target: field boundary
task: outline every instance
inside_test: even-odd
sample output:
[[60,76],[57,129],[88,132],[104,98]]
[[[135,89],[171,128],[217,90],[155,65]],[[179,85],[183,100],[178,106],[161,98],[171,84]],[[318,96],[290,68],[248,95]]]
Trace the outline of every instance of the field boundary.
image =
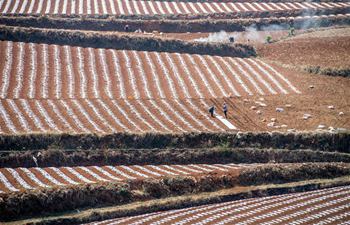
[[350,77],[350,68],[334,68],[330,67],[314,66],[308,66],[304,67],[304,69],[305,72],[322,75],[331,76],[349,77]]
[[303,66],[292,65],[280,62],[281,61],[272,60],[268,60],[263,57],[259,56],[263,59],[270,63],[274,63],[284,68],[298,70],[296,71],[311,73],[309,74],[314,74],[327,76],[336,77],[343,77],[347,78],[350,77],[350,68],[342,68],[330,67],[313,65]]
[[81,166],[130,165],[145,165],[180,164],[185,165],[193,163],[196,164],[204,164],[253,163],[290,163],[313,162],[343,162],[350,163],[350,154],[335,152],[308,150],[263,149],[243,148],[227,148],[225,145],[220,147],[204,149],[112,149],[82,150],[55,150],[55,149],[36,151],[15,152],[11,151],[7,152],[0,152],[0,165],[3,167],[21,167],[28,168],[36,166],[32,156],[36,157],[38,166],[42,167]]
[[110,33],[87,32],[70,30],[43,29],[33,28],[13,27],[5,26],[0,26],[0,40],[5,40],[27,42],[66,45],[71,45],[85,47],[102,48],[145,51],[172,52],[196,54],[216,55],[220,56],[243,57],[247,57],[256,56],[255,49],[251,46],[243,44],[211,43],[188,42],[179,40],[142,37],[136,37],[131,35],[121,35]]
[[238,19],[240,18],[232,19],[180,19],[176,20],[164,19],[135,20],[124,18],[104,18],[76,17],[70,18],[50,16],[25,16],[21,17],[5,16],[0,16],[0,24],[8,26],[15,26],[28,27],[64,29],[83,30],[106,31],[124,31],[125,24],[130,27],[130,31],[134,31],[140,28],[142,31],[151,32],[155,30],[162,32],[217,32],[221,30],[230,31],[244,31],[245,27],[256,24],[257,28],[270,25],[277,24],[288,29],[290,25],[298,29],[304,27],[307,21],[308,27],[325,27],[335,25],[344,25],[349,24],[350,16],[344,16],[344,19],[334,14],[343,13],[339,11],[334,11],[331,17],[323,12],[318,17],[318,14],[312,14],[313,17],[301,16],[297,14],[281,14],[274,17],[250,18]]
[[86,134],[35,134],[13,135],[0,135],[0,148],[3,150],[24,150],[28,149],[32,150],[49,149],[105,149],[109,148],[116,149],[133,149],[142,148],[146,149],[159,148],[210,148],[224,145],[228,148],[242,147],[261,148],[298,149],[310,149],[328,151],[337,151],[346,153],[350,153],[350,132],[331,133],[327,132],[304,132],[296,133],[264,132],[240,132],[236,133],[195,133],[177,134],[155,133],[136,134],[122,133],[117,133],[108,135]]

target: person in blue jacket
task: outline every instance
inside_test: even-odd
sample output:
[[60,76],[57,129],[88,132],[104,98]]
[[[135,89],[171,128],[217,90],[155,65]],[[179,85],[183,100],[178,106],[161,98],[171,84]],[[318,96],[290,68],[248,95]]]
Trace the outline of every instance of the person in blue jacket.
[[211,117],[214,117],[214,114],[215,108],[213,104],[209,109],[209,113],[211,114]]
[[226,120],[227,118],[227,112],[228,110],[226,102],[224,102],[223,106],[223,110]]

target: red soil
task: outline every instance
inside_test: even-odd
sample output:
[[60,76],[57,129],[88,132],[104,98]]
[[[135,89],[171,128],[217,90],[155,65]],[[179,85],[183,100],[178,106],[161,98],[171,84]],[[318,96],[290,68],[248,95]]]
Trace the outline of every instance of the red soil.
[[[228,130],[218,119],[211,119],[207,111],[212,102],[216,105],[217,113],[222,114],[221,109],[224,100],[229,104],[229,121],[240,130],[247,131],[286,130],[292,128],[299,130],[315,130],[319,124],[334,127],[350,128],[349,83],[348,79],[310,75],[282,67],[275,63],[268,63],[292,83],[302,94],[297,94],[269,68],[258,61],[231,59],[227,57],[202,56],[203,61],[196,55],[168,53],[169,59],[165,53],[148,52],[151,64],[147,61],[146,52],[140,52],[105,50],[91,49],[79,48],[82,54],[79,60],[78,48],[34,44],[36,66],[32,67],[31,49],[29,44],[23,44],[25,52],[23,59],[19,59],[19,43],[13,43],[12,60],[8,81],[4,75],[0,79],[0,84],[9,83],[8,88],[2,88],[4,98],[1,103],[18,133],[27,132],[95,132],[100,133],[123,132],[143,132],[147,131],[168,132],[199,131],[213,131]],[[33,68],[35,72],[33,82],[34,98],[40,101],[48,116],[42,115],[36,105],[35,101],[28,101],[29,106],[42,125],[42,130],[34,121],[18,100],[13,101],[22,113],[23,120],[27,121],[29,130],[24,127],[18,114],[10,106],[7,99],[15,98],[18,86],[18,97],[27,99],[30,95],[30,83]],[[59,101],[52,101],[66,122],[62,121],[45,98],[55,99],[58,97],[64,100],[77,117],[72,116]],[[0,71],[5,71],[7,61],[5,60],[9,42],[1,41],[0,46],[4,51],[4,57],[0,64]],[[4,118],[0,118],[0,128],[3,133],[13,133]],[[285,42],[277,42],[276,44],[266,45],[259,49],[267,54],[270,46],[274,53],[274,46]],[[87,114],[82,113],[78,107],[70,99],[90,98],[87,100],[77,100]],[[266,127],[271,118],[277,118],[276,127]],[[253,95],[249,96],[244,87],[237,81],[238,76]],[[262,96],[267,107],[261,107],[256,103]],[[118,99],[116,103],[124,112],[118,110],[109,98]],[[306,121],[301,118],[306,113],[311,114],[312,118]],[[44,63],[44,48],[47,48],[48,63]],[[23,60],[23,76],[17,75],[22,73],[18,64]],[[100,98],[110,112],[94,99]],[[242,97],[234,96],[232,88],[236,89]],[[276,113],[276,107],[284,107],[284,112]],[[50,117],[58,129],[49,125]],[[192,98],[192,105],[182,99]],[[180,106],[173,100],[179,96]],[[278,93],[275,95],[269,90],[269,86]],[[274,78],[276,82],[271,81],[266,74]],[[258,86],[265,95],[259,95]],[[290,94],[284,95],[281,87]],[[335,106],[334,110],[327,109],[331,105]],[[338,116],[339,112],[345,112],[344,116]],[[95,110],[90,107],[88,102],[95,106]],[[302,39],[297,36],[290,41]],[[253,106],[258,106],[256,110],[249,109]],[[59,52],[59,58],[55,56],[54,52]],[[127,58],[130,62],[130,69],[126,62]],[[46,86],[49,96],[44,94]],[[206,104],[198,100],[201,96]],[[347,32],[339,32],[345,37]],[[23,82],[17,82],[19,76]],[[148,102],[151,97],[155,102]],[[223,95],[230,98],[221,99]],[[333,48],[334,52],[341,50]],[[264,80],[258,80],[259,75]],[[262,114],[256,114],[258,109]],[[338,31],[338,38],[342,38]],[[288,127],[281,128],[281,124]],[[288,59],[282,57],[281,61]],[[259,63],[258,68],[254,62]],[[59,64],[57,68],[56,58]],[[44,73],[46,67],[48,73]],[[160,100],[164,96],[166,100]],[[287,104],[293,105],[287,108]],[[311,84],[314,88],[310,89]]]
[[[173,170],[157,166],[165,171],[158,170],[150,166],[128,166],[129,170],[126,169],[120,166],[114,167],[118,170],[127,175],[137,180],[142,180],[150,178],[153,179],[159,179],[166,176],[191,176],[199,178],[203,176],[220,176],[224,174],[233,174],[238,177],[239,172],[243,167],[247,167],[247,165],[242,165],[238,164],[230,168],[217,166],[225,171],[220,170],[207,167],[198,163],[198,167],[192,167],[189,165],[180,168],[181,171],[186,171],[187,175],[184,175],[177,170],[176,166],[169,166],[175,169]],[[123,181],[130,179],[116,172],[109,168],[104,166],[99,168],[119,179],[112,179],[99,170],[93,167],[85,167],[97,175],[95,176],[83,170],[82,167],[72,167],[75,171],[83,177],[95,183]],[[0,168],[0,172],[7,180],[11,185],[20,190],[25,190],[26,188],[19,183],[10,173],[6,168]],[[29,171],[33,173],[36,178],[43,184],[51,187],[58,186],[53,182],[44,176],[34,168],[29,168]],[[26,173],[19,168],[14,169],[25,182],[35,189],[41,188],[37,182],[29,177]],[[65,185],[72,185],[68,180],[64,179],[51,169],[49,168],[41,168],[44,170],[51,176],[59,182]],[[59,170],[72,180],[80,184],[86,183],[68,170],[68,167],[60,167]],[[5,183],[0,182],[0,192],[12,192],[7,188]],[[198,172],[185,169],[190,168],[197,170]],[[166,171],[171,171],[174,175],[169,174]],[[255,164],[249,167],[257,166]]]
[[330,29],[297,35],[296,37],[281,41],[268,45],[263,45],[257,49],[260,56],[270,60],[281,62],[281,63],[299,67],[300,66],[320,66],[326,68],[328,67],[333,68],[350,68],[350,28],[342,28],[338,29]]
[[[191,14],[199,14],[243,12],[277,11],[289,11],[296,10],[290,5],[276,3],[272,4],[270,3],[262,4],[258,2],[259,6],[250,3],[244,2],[237,4],[228,4],[224,2],[206,2],[206,5],[201,1],[196,1],[192,2],[192,8],[190,2],[183,1],[181,2],[163,1],[144,1],[144,7],[140,1],[121,1],[120,5],[118,1],[114,0],[114,13],[112,7],[107,0],[103,0],[106,7],[103,7],[102,1],[93,1],[91,0],[83,2],[82,12],[80,12],[80,4],[78,0],[73,8],[71,2],[71,1],[60,2],[56,10],[56,1],[51,1],[48,12],[46,12],[47,6],[45,2],[40,5],[39,0],[33,0],[32,2],[28,2],[21,12],[22,4],[16,6],[15,2],[9,0],[4,2],[0,7],[0,12],[7,14],[19,13],[26,14],[49,14],[68,15],[72,14],[85,15],[144,15],[155,15],[153,14],[162,15]],[[347,4],[339,4],[331,6],[323,4],[311,5],[303,4],[302,6],[291,2],[290,4],[299,9],[307,8],[326,9],[332,9],[335,7],[347,7]],[[179,11],[178,12],[172,2],[176,5]],[[9,7],[6,6],[10,3]],[[149,4],[153,6],[152,8]]]

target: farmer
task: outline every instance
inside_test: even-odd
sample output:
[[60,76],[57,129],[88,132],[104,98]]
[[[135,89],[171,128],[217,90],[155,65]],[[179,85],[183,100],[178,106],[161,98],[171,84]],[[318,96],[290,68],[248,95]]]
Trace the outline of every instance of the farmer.
[[290,27],[289,30],[288,36],[294,36],[295,34],[295,28],[294,27]]
[[228,111],[227,106],[226,102],[224,102],[223,106],[223,110],[226,120],[227,118],[227,109]]
[[124,27],[124,31],[127,32],[129,31],[129,25],[125,25]]
[[214,105],[209,108],[209,112],[211,115],[211,117],[214,117],[214,113],[215,109]]

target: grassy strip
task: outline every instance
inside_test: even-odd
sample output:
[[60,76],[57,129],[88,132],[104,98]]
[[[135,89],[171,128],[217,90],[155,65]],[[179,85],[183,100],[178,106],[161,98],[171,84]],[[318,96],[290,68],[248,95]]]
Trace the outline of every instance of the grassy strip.
[[0,152],[0,163],[1,167],[35,167],[36,165],[32,157],[35,156],[40,167],[48,167],[52,166],[56,167],[65,166],[92,166],[115,165],[144,165],[151,164],[155,165],[164,164],[187,164],[196,163],[211,164],[220,163],[224,164],[233,163],[267,163],[271,162],[282,163],[321,162],[350,162],[350,154],[335,152],[326,152],[311,150],[295,150],[273,149],[232,148],[228,148],[224,146],[217,148],[195,149],[119,149],[87,150],[68,150],[70,151],[52,149],[39,151],[7,152]]
[[121,217],[133,216],[160,211],[170,210],[197,206],[205,204],[211,204],[237,200],[249,198],[271,196],[281,194],[294,193],[329,188],[346,185],[350,185],[350,177],[341,177],[333,179],[311,180],[291,183],[266,185],[243,187],[238,187],[212,192],[206,192],[198,194],[174,197],[157,200],[150,200],[143,202],[139,202],[127,204],[120,206],[114,206],[99,208],[86,209],[79,212],[72,212],[54,216],[42,217],[5,223],[4,225],[24,224],[41,225],[64,224],[68,225],[85,223],[110,219]]
[[317,163],[313,164],[279,165],[271,165],[259,166],[255,168],[244,169],[238,174],[235,172],[215,174],[204,174],[196,177],[190,176],[166,177],[161,179],[133,180],[123,183],[90,184],[63,188],[43,189],[16,193],[0,194],[0,219],[6,221],[16,219],[19,217],[27,217],[67,211],[79,208],[126,204],[132,202],[140,201],[192,194],[196,193],[216,191],[221,189],[230,188],[237,186],[246,186],[267,184],[293,182],[311,179],[326,179],[348,175],[350,175],[350,165],[339,163]]
[[339,133],[317,132],[284,133],[276,132],[260,132],[256,133],[252,132],[240,132],[236,133],[194,133],[176,134],[154,133],[138,134],[118,133],[101,136],[94,134],[36,134],[14,135],[0,135],[0,149],[5,150],[27,150],[48,149],[52,148],[57,149],[105,149],[109,148],[114,149],[138,149],[167,148],[208,148],[222,146],[229,148],[245,147],[258,148],[293,149],[308,149],[328,151],[337,151],[346,153],[350,153],[350,132],[344,132]]
[[222,14],[227,17],[231,15],[229,19],[220,17],[215,18],[211,15],[209,20],[207,15],[202,15],[204,18],[187,18],[188,14],[185,18],[180,17],[172,18],[155,18],[144,16],[137,16],[137,18],[125,17],[120,17],[96,16],[92,17],[80,16],[67,17],[63,16],[14,16],[4,16],[0,17],[0,24],[12,26],[47,28],[83,30],[108,31],[124,31],[125,24],[128,24],[132,32],[140,28],[144,31],[151,32],[155,30],[163,32],[216,32],[221,30],[230,31],[243,31],[248,26],[255,24],[258,26],[267,26],[273,24],[279,25],[287,29],[291,25],[297,28],[304,28],[306,21],[309,27],[328,26],[338,24],[348,24],[349,19],[333,18],[287,18],[305,15],[316,15],[343,14],[347,13],[347,9],[329,9],[325,11],[308,11],[308,13],[299,10],[289,11],[257,12],[249,12],[232,14]]
[[318,66],[308,66],[304,68],[305,71],[309,73],[319,74],[322,75],[333,76],[350,77],[350,68],[325,68]]
[[81,46],[83,47],[104,48],[146,51],[173,52],[196,54],[218,55],[222,56],[245,57],[256,56],[255,49],[251,46],[243,44],[217,43],[206,43],[190,42],[172,39],[166,39],[146,37],[140,37],[129,35],[122,35],[114,33],[89,32],[68,30],[46,29],[0,26],[0,40],[4,40],[28,42],[53,44]]

